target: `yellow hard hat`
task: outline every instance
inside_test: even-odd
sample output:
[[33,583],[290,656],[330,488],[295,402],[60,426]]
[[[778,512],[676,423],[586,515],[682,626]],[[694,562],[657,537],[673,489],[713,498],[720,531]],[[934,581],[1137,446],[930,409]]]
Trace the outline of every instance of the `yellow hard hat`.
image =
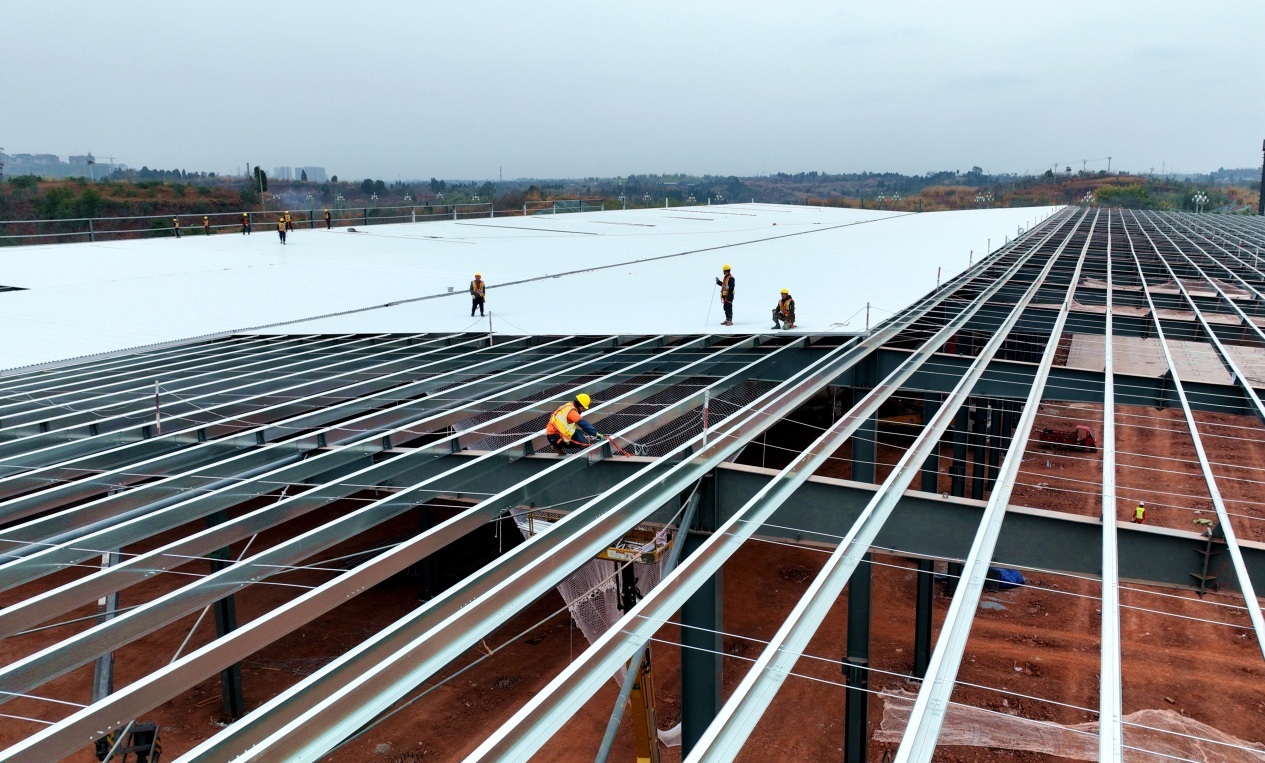
[[589,408],[591,401],[591,399],[589,395],[585,393],[580,393],[576,395],[575,400],[581,407],[585,409]]
[[285,218],[282,216],[283,217],[279,217],[279,221],[284,221]]
[[474,277],[479,278],[481,277],[481,273],[477,272],[474,275]]
[[722,269],[724,270],[722,271],[730,271],[732,267],[728,264],[724,264]]
[[784,288],[782,289],[781,290],[781,294],[789,294],[789,293],[788,289]]

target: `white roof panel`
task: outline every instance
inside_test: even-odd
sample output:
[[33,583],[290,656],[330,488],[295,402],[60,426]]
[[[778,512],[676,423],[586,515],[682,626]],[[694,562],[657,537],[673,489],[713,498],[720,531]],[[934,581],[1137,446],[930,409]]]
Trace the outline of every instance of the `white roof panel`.
[[[0,252],[0,283],[28,290],[0,293],[0,370],[200,336],[249,330],[277,333],[415,332],[487,328],[470,319],[466,289],[474,270],[481,270],[489,286],[488,301],[496,333],[674,333],[765,330],[778,290],[784,286],[794,295],[804,331],[853,333],[864,330],[864,303],[872,303],[873,324],[933,288],[938,266],[945,280],[966,267],[969,249],[980,255],[990,237],[993,246],[1053,211],[1053,207],[916,214],[758,204],[545,215],[374,226],[357,232],[296,230],[282,248],[275,233],[258,224],[254,236],[229,234],[8,248]],[[724,261],[732,264],[738,282],[735,327],[724,328],[713,281]]]

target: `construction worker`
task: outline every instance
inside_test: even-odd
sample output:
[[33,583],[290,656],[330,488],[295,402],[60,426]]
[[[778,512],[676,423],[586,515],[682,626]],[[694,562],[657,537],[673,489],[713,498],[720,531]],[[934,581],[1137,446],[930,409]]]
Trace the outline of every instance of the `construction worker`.
[[473,318],[475,309],[478,309],[480,316],[484,316],[485,294],[486,288],[480,273],[475,272],[474,278],[469,287],[472,298],[471,316]]
[[284,215],[284,219],[285,227],[286,231],[293,231],[293,226],[291,218],[291,215],[289,211],[285,211]]
[[1139,502],[1134,511],[1134,516],[1132,521],[1135,523],[1141,524],[1145,522],[1145,514],[1146,510],[1144,502]]
[[548,442],[560,456],[565,454],[565,445],[587,446],[593,444],[600,435],[594,426],[582,418],[591,403],[590,396],[585,393],[578,393],[572,401],[564,404],[554,411],[550,417],[545,432]]
[[794,300],[790,295],[787,288],[782,288],[780,294],[780,298],[772,313],[773,324],[772,329],[791,329],[796,328],[795,321],[795,304]]
[[241,223],[242,227],[241,234],[246,235],[251,233],[251,223],[249,215],[247,212],[242,212],[242,219]]
[[330,210],[325,208],[324,213],[324,220],[327,230],[330,230],[332,227],[332,220]]
[[203,222],[202,226],[204,231],[204,235],[211,235],[211,227],[209,221],[209,217],[204,215]]
[[278,230],[280,241],[283,245],[286,244],[287,222],[285,217],[279,217],[278,226]]
[[735,291],[736,282],[731,273],[731,267],[728,263],[723,266],[723,276],[715,279],[718,286],[720,286],[720,296],[724,310],[725,318],[721,325],[729,326],[733,326],[733,311],[732,304]]
[[176,239],[181,237],[181,227],[178,218],[173,217],[173,225]]

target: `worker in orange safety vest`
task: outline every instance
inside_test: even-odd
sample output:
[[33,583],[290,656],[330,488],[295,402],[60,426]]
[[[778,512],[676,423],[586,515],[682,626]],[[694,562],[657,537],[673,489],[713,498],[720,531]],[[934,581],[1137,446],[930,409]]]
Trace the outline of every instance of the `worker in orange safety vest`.
[[795,319],[795,304],[794,300],[790,295],[788,289],[783,288],[780,293],[780,298],[776,307],[772,310],[773,329],[791,329],[796,328]]
[[731,273],[731,267],[728,263],[723,266],[723,273],[722,277],[716,279],[716,283],[720,288],[720,295],[725,316],[725,321],[720,325],[729,326],[733,326],[733,307],[732,305],[736,286],[736,282]]
[[471,317],[473,317],[476,309],[479,311],[480,316],[484,316],[484,310],[486,294],[486,286],[481,276],[481,273],[475,272],[474,279],[470,284],[469,291],[472,298]]
[[585,446],[591,445],[601,436],[595,427],[583,418],[583,414],[590,407],[591,397],[585,393],[578,393],[573,401],[564,404],[555,410],[549,419],[545,432],[548,442],[560,456],[565,454],[565,445]]

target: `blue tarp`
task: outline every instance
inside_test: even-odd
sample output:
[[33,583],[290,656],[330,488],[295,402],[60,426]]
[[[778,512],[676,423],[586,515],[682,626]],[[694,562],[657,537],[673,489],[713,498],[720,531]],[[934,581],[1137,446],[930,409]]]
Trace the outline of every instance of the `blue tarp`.
[[988,578],[999,583],[999,588],[1003,590],[1015,587],[1025,583],[1023,576],[1018,570],[996,567],[989,567],[988,574]]

